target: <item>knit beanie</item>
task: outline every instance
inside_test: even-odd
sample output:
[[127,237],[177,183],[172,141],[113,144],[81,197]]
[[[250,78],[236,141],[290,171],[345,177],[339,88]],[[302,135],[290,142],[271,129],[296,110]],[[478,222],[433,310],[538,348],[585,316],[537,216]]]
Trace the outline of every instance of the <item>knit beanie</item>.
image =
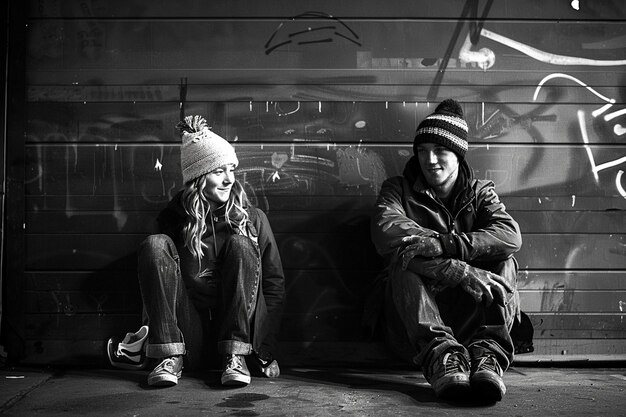
[[181,166],[183,178],[183,182],[186,183],[225,165],[230,164],[238,165],[238,160],[233,146],[223,138],[211,131],[207,125],[206,121],[203,117],[195,115],[185,117],[184,121],[179,122],[177,127],[182,136],[181,155]]
[[414,153],[417,154],[417,145],[423,143],[434,143],[442,145],[453,151],[462,161],[468,149],[468,143],[467,139],[468,131],[468,126],[463,116],[463,111],[458,102],[452,99],[446,99],[437,106],[434,112],[425,118],[419,125],[417,129],[413,147]]

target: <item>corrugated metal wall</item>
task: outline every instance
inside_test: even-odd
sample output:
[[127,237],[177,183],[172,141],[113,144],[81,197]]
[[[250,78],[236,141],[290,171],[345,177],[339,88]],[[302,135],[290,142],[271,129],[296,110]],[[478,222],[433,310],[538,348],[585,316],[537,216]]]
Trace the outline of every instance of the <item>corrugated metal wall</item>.
[[411,153],[415,127],[444,98],[453,97],[462,102],[470,128],[471,144],[467,158],[478,177],[492,179],[509,210],[521,225],[525,243],[519,255],[522,304],[535,325],[535,349],[539,354],[626,354],[626,329],[622,316],[626,294],[626,177],[626,108],[623,95],[626,78],[626,3],[619,1],[545,1],[541,0],[463,1],[272,1],[40,1],[29,2],[26,51],[25,240],[22,310],[26,362],[89,362],[102,353],[106,338],[138,327],[140,303],[135,275],[135,248],[151,229],[151,219],[181,185],[178,140],[174,130],[183,97],[186,114],[204,114],[215,131],[235,143],[242,162],[238,175],[256,204],[268,213],[278,239],[287,275],[287,303],[281,336],[286,350],[303,358],[340,352],[343,347],[364,343],[359,324],[363,291],[380,265],[369,241],[368,217],[380,184],[386,177],[399,174]]

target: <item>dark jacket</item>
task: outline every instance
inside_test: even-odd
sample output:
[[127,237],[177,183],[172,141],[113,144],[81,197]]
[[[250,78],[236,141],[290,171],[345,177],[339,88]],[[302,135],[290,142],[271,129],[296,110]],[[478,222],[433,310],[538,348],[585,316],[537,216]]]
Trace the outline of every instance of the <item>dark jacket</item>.
[[[469,179],[469,167],[460,170],[458,179],[452,192],[453,197],[450,210],[435,196],[434,192],[427,184],[421,172],[417,158],[413,157],[407,164],[403,176],[393,177],[383,183],[377,200],[373,217],[371,231],[373,242],[377,250],[385,259],[388,264],[394,261],[398,251],[392,247],[402,238],[409,235],[420,235],[432,237],[439,237],[443,245],[444,256],[432,259],[419,258],[419,274],[445,285],[456,285],[463,273],[465,263],[488,270],[489,265],[509,258],[520,249],[522,243],[520,230],[516,221],[507,213],[504,205],[499,199],[491,181]],[[516,288],[515,283],[511,281],[511,287]]]
[[[371,222],[371,236],[378,253],[384,258],[386,267],[375,280],[365,303],[364,324],[372,335],[381,318],[384,289],[400,253],[399,242],[404,236],[417,235],[440,238],[445,255],[435,258],[415,257],[410,268],[421,275],[431,289],[439,289],[456,286],[463,275],[466,264],[488,270],[502,261],[511,258],[520,249],[522,242],[519,225],[506,211],[504,204],[498,198],[491,181],[471,179],[471,170],[465,161],[461,161],[459,175],[451,195],[452,200],[446,206],[428,185],[421,171],[417,157],[413,157],[408,161],[402,176],[393,177],[383,182],[375,207]],[[509,282],[519,307],[515,272],[504,278]]]
[[248,203],[246,208],[249,216],[248,223],[243,231],[234,226],[227,224],[224,213],[213,213],[214,221],[207,221],[207,231],[201,240],[208,246],[203,251],[203,257],[200,264],[185,245],[183,235],[183,228],[187,217],[181,202],[182,191],[173,197],[166,208],[159,214],[157,221],[159,232],[166,234],[175,242],[180,259],[181,273],[189,295],[199,311],[216,307],[218,302],[219,286],[218,274],[216,270],[216,259],[227,235],[237,233],[245,235],[258,242],[261,258],[261,287],[256,308],[253,347],[261,349],[265,353],[274,351],[275,340],[280,326],[285,288],[284,283],[284,274],[278,248],[269,222],[264,212]]

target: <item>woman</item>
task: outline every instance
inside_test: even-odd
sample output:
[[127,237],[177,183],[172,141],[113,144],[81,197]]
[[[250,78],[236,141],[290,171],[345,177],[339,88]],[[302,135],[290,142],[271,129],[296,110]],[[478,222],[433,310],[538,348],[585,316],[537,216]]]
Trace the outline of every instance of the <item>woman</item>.
[[148,376],[148,384],[152,386],[175,386],[182,374],[183,362],[190,368],[206,364],[213,328],[217,334],[217,352],[222,356],[223,370],[220,382],[225,385],[248,385],[251,379],[247,364],[261,375],[276,377],[280,373],[278,363],[272,357],[276,333],[279,327],[284,293],[284,276],[278,249],[267,217],[262,211],[251,206],[241,185],[233,176],[238,163],[234,147],[210,130],[201,116],[189,116],[177,126],[182,135],[181,160],[184,187],[158,216],[159,234],[149,236],[140,246],[138,271],[142,298],[150,329],[146,351],[147,356],[158,360],[158,364]]

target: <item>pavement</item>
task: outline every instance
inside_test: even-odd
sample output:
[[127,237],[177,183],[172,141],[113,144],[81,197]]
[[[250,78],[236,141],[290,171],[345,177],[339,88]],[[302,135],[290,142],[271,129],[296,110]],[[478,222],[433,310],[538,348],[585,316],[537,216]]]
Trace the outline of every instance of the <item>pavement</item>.
[[0,414],[11,416],[309,416],[448,416],[605,416],[626,416],[626,367],[592,366],[567,367],[568,363],[512,366],[505,375],[507,393],[503,401],[493,404],[469,401],[452,403],[438,400],[419,371],[408,369],[386,369],[294,367],[284,368],[280,377],[274,379],[256,378],[245,388],[224,388],[219,383],[219,370],[196,374],[185,373],[176,387],[155,389],[146,385],[147,371],[126,371],[111,369],[6,367],[0,370]]

